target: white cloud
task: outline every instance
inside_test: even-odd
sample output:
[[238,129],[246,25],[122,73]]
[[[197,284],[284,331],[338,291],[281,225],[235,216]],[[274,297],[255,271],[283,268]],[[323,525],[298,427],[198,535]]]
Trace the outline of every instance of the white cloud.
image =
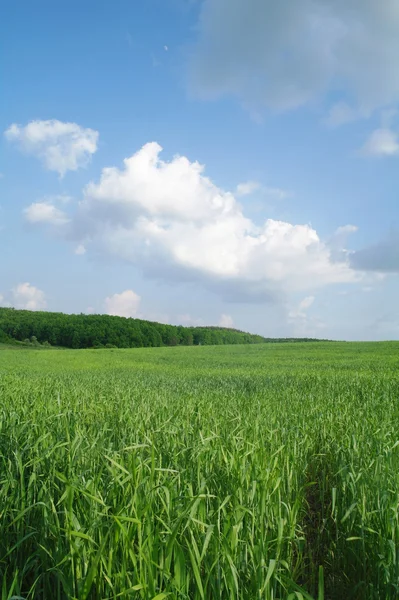
[[192,88],[201,95],[209,98],[229,93],[237,96],[253,110],[263,106],[281,110],[291,109],[325,99],[331,91],[340,103],[330,113],[330,121],[335,124],[349,120],[356,115],[365,116],[373,110],[399,102],[399,71],[396,66],[399,53],[399,5],[397,0],[304,0],[269,2],[262,0],[204,0],[198,24],[198,40],[194,49],[190,72]]
[[305,311],[307,310],[313,305],[315,298],[314,296],[308,296],[301,301],[299,305],[299,310],[301,311]]
[[354,225],[350,224],[347,225],[338,227],[335,233],[335,235],[346,235],[357,232],[358,231],[358,227]]
[[325,325],[321,319],[316,316],[309,316],[308,313],[309,309],[313,306],[315,300],[315,296],[307,296],[300,301],[298,305],[289,311],[288,316],[288,322],[293,328],[294,335],[302,337],[316,337],[321,329],[324,329]]
[[232,328],[234,327],[234,323],[233,319],[230,315],[224,314],[222,314],[219,320],[219,321],[218,325],[221,327],[228,328]]
[[259,189],[261,186],[259,182],[250,180],[251,181],[244,182],[237,185],[236,192],[237,196],[243,196],[251,194]]
[[253,180],[249,180],[249,181],[238,184],[235,193],[238,197],[250,195],[255,192],[259,192],[262,197],[275,198],[282,200],[291,196],[290,192],[281,188],[264,186],[258,182]]
[[390,156],[399,154],[399,137],[397,133],[388,128],[380,128],[373,131],[363,147],[362,151],[365,155],[372,156]]
[[312,289],[329,284],[354,281],[358,277],[349,266],[345,254],[338,260],[333,260],[330,248],[310,225],[294,225],[286,222],[267,219],[260,227],[244,215],[242,208],[232,194],[219,188],[204,174],[204,166],[177,155],[168,163],[159,159],[160,145],[151,142],[125,161],[123,169],[105,168],[98,184],[91,182],[84,191],[84,198],[79,204],[65,235],[83,245],[88,241],[98,256],[101,252],[138,265],[147,274],[160,278],[197,281],[231,300],[262,300],[275,297],[285,292]]
[[79,244],[75,249],[74,253],[77,255],[84,255],[86,253],[86,249],[84,245],[83,244]]
[[311,307],[314,302],[315,298],[314,296],[308,296],[303,299],[298,305],[297,307],[289,311],[289,319],[294,320],[298,319],[303,320],[301,319],[306,319],[306,311]]
[[41,310],[46,308],[47,304],[44,292],[27,282],[19,284],[14,288],[12,290],[12,304],[16,309],[37,310]]
[[17,143],[23,151],[39,158],[46,168],[59,173],[62,178],[68,170],[74,171],[87,165],[97,148],[99,133],[93,129],[83,128],[76,123],[64,122],[57,120],[48,120],[44,121],[36,120],[29,123],[24,127],[14,123],[5,132],[5,136],[9,141]]
[[177,315],[176,320],[177,323],[186,326],[195,326],[193,327],[205,325],[204,324],[203,318],[199,318],[193,317],[189,314],[185,314]]
[[61,210],[56,207],[52,204],[47,202],[36,202],[24,209],[23,213],[26,220],[33,224],[43,223],[58,226],[63,225],[69,222],[67,215]]
[[107,314],[112,315],[126,317],[133,317],[137,316],[138,311],[141,299],[133,290],[127,290],[119,294],[115,294],[106,298],[104,302]]

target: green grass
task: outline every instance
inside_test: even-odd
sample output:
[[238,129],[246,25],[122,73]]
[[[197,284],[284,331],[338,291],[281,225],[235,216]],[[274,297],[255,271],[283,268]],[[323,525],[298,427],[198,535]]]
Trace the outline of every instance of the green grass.
[[59,599],[215,600],[392,599],[399,597],[399,343],[310,343],[278,345],[63,351],[23,349],[0,349],[0,598]]

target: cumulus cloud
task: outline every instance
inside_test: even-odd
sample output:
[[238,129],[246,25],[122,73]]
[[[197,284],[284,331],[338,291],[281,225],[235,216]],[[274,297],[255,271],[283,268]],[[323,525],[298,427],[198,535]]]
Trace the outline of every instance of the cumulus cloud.
[[112,315],[126,317],[133,317],[137,316],[141,299],[133,290],[126,290],[119,294],[115,294],[106,298],[104,303],[107,314]]
[[233,319],[230,315],[226,314],[222,314],[219,320],[219,321],[218,325],[221,327],[228,328],[232,328],[234,327],[234,323]]
[[380,128],[372,132],[362,149],[362,153],[369,156],[390,156],[399,154],[399,135],[391,129],[387,128]]
[[16,285],[11,292],[12,305],[17,309],[36,310],[41,310],[46,308],[47,304],[44,292],[27,282]]
[[354,281],[357,277],[344,255],[338,260],[333,260],[328,244],[322,241],[315,230],[308,224],[295,224],[268,219],[259,227],[246,216],[233,194],[218,187],[204,174],[204,166],[177,155],[167,163],[159,158],[161,147],[156,143],[149,143],[125,161],[122,170],[114,167],[104,169],[98,183],[91,182],[85,189],[83,198],[65,229],[65,235],[84,245],[88,251],[95,249],[97,256],[101,252],[135,264],[148,274],[159,278],[198,281],[208,288],[219,292],[229,300],[257,300],[274,299],[284,292],[309,289],[330,284]]
[[25,127],[14,123],[5,132],[5,137],[11,142],[15,142],[23,151],[40,159],[46,168],[59,173],[62,178],[68,170],[75,171],[80,168],[86,166],[97,149],[99,133],[92,129],[82,127],[75,123],[67,122],[62,122],[58,120],[38,120],[29,122]]
[[261,0],[204,0],[198,24],[198,40],[193,50],[190,68],[191,84],[195,92],[206,97],[215,97],[225,94],[234,94],[252,108],[265,107],[281,110],[292,109],[316,101],[324,100],[330,91],[340,100],[330,109],[329,124],[338,124],[359,116],[365,116],[375,109],[396,103],[399,99],[399,72],[397,68],[397,57],[399,53],[399,5],[397,0],[308,0],[280,0],[276,2]]
[[69,219],[65,213],[49,202],[36,202],[24,209],[23,213],[25,218],[29,223],[36,224],[40,223],[53,225],[56,226],[64,225],[69,222]]

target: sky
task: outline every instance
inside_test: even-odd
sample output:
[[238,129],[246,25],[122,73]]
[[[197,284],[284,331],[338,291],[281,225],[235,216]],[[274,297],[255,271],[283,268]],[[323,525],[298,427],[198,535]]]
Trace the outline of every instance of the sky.
[[366,340],[399,339],[399,69],[399,5],[397,0],[245,0],[70,0],[66,2],[15,0],[2,5],[0,23],[1,83],[0,108],[0,306],[74,313],[106,313],[186,325],[221,325],[270,336]]

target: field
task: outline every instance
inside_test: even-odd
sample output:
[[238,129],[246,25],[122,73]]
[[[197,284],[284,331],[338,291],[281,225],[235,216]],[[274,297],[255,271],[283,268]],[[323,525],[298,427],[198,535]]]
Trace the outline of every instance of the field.
[[127,350],[63,350],[0,349],[0,600],[16,597],[49,600],[73,599],[208,600],[394,599],[399,596],[399,343],[310,343],[243,346],[155,348]]

